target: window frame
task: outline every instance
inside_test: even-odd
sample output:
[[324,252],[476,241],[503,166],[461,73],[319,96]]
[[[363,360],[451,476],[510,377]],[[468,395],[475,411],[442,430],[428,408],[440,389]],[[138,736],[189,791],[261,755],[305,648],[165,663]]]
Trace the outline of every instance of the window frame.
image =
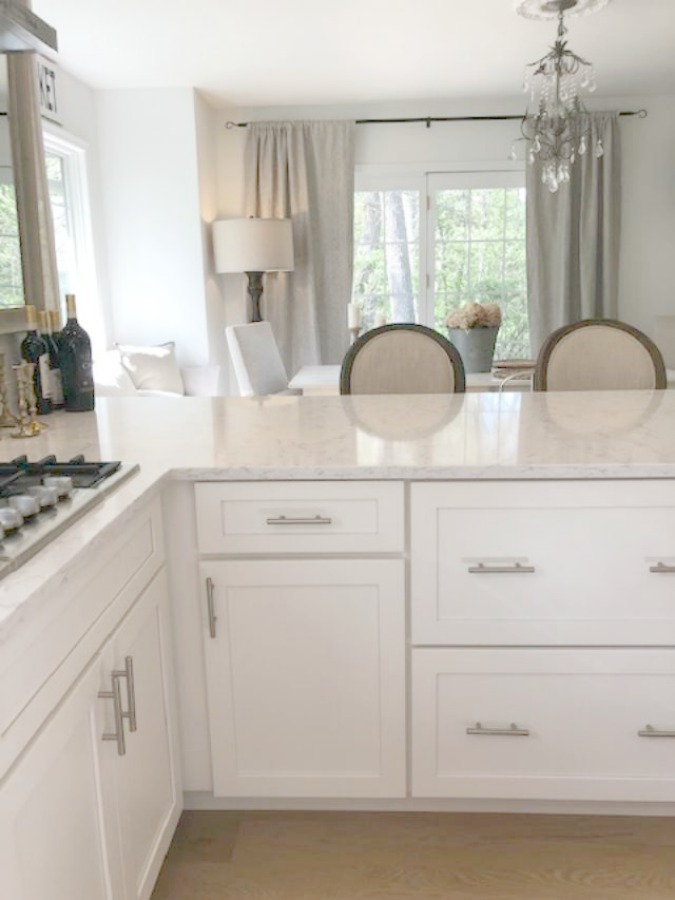
[[523,161],[494,161],[446,164],[424,163],[406,165],[366,164],[355,166],[354,193],[373,191],[417,190],[419,194],[420,210],[419,233],[419,296],[418,300],[419,322],[434,328],[435,287],[434,283],[435,261],[434,253],[435,215],[434,191],[446,189],[525,187],[526,174]]
[[[43,120],[42,125],[44,150],[45,154],[57,155],[63,160],[64,186],[68,196],[68,213],[72,234],[77,282],[73,292],[78,296],[78,317],[94,324],[96,331],[102,330],[102,317],[95,262],[90,200],[87,156],[88,146],[86,142],[48,121]],[[59,295],[59,308],[65,317],[65,298]]]

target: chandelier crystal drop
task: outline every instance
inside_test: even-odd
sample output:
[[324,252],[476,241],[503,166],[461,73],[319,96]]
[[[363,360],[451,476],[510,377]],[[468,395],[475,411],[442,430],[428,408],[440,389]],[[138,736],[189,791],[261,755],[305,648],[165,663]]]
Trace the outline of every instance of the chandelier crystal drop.
[[[590,128],[589,113],[581,98],[582,91],[593,92],[596,87],[595,73],[592,65],[569,49],[565,36],[567,31],[564,22],[565,11],[573,5],[569,0],[552,0],[547,7],[557,6],[558,26],[556,40],[549,53],[537,61],[526,66],[524,88],[537,112],[530,112],[529,104],[521,123],[522,135],[528,143],[528,163],[533,164],[539,159],[542,165],[542,181],[551,192],[556,192],[562,184],[569,183],[572,165],[577,157],[587,153]],[[592,148],[598,158],[605,152],[599,139]]]

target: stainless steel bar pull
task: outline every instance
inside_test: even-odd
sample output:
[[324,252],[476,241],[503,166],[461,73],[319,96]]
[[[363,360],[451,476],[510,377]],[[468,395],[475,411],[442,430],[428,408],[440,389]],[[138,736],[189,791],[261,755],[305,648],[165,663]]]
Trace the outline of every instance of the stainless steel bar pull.
[[656,565],[650,566],[649,571],[651,573],[675,573],[675,566],[670,566],[659,561]]
[[648,738],[675,738],[675,730],[659,730],[648,724],[644,728],[638,731],[638,736]]
[[212,639],[216,638],[216,625],[217,617],[215,616],[214,597],[214,581],[208,576],[206,580],[207,604],[209,634]]
[[103,733],[101,737],[103,741],[115,741],[117,744],[117,751],[119,756],[125,755],[126,751],[124,731],[121,692],[119,677],[113,675],[112,682],[112,691],[99,691],[98,697],[104,699],[112,699],[113,703],[115,724],[115,732],[109,733]]
[[125,669],[121,670],[113,670],[112,674],[113,678],[125,678],[127,689],[127,711],[122,711],[122,718],[128,720],[130,733],[137,731],[136,707],[133,659],[130,655],[125,658]]
[[502,736],[517,737],[521,736],[526,737],[530,735],[529,729],[521,728],[516,723],[511,723],[508,728],[486,728],[478,721],[474,727],[469,727],[465,730],[467,735],[493,736]]
[[276,517],[269,517],[265,520],[267,525],[328,525],[332,524],[332,518],[318,515],[313,517],[307,516],[290,517],[283,515]]
[[471,574],[529,574],[535,572],[535,566],[526,566],[518,562],[511,565],[487,565],[481,562],[474,566],[469,566],[467,571]]

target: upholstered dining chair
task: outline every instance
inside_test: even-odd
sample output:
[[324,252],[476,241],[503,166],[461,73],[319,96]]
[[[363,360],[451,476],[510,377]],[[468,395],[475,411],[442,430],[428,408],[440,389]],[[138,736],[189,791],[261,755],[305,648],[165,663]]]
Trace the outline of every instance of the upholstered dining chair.
[[344,357],[340,375],[340,394],[419,394],[465,392],[465,376],[463,364],[458,351],[442,334],[422,325],[402,323],[381,326],[366,332],[357,339]]
[[546,339],[538,355],[532,388],[537,391],[623,390],[630,389],[664,389],[668,386],[665,365],[660,350],[649,337],[634,327],[622,322],[610,319],[588,319],[557,329]]
[[288,377],[273,332],[268,321],[229,326],[225,330],[226,338],[237,382],[241,396],[257,396],[295,392],[288,390]]

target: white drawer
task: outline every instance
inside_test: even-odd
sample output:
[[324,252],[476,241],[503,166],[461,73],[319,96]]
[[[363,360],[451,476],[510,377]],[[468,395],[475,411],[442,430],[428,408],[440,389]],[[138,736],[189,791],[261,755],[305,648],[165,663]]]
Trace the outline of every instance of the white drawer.
[[[675,650],[452,650],[432,648],[413,650],[413,739],[412,792],[415,797],[472,797],[617,801],[675,801]],[[650,727],[671,736],[639,736],[641,732],[651,735]]]
[[[666,645],[675,643],[675,485],[665,482],[603,482],[420,484],[412,485],[411,556],[413,643],[417,644],[602,644],[647,644]],[[673,571],[653,571],[660,563]]]
[[206,554],[269,553],[344,553],[402,552],[404,537],[403,484],[390,482],[326,482],[216,483],[196,484],[197,526],[199,551]]

